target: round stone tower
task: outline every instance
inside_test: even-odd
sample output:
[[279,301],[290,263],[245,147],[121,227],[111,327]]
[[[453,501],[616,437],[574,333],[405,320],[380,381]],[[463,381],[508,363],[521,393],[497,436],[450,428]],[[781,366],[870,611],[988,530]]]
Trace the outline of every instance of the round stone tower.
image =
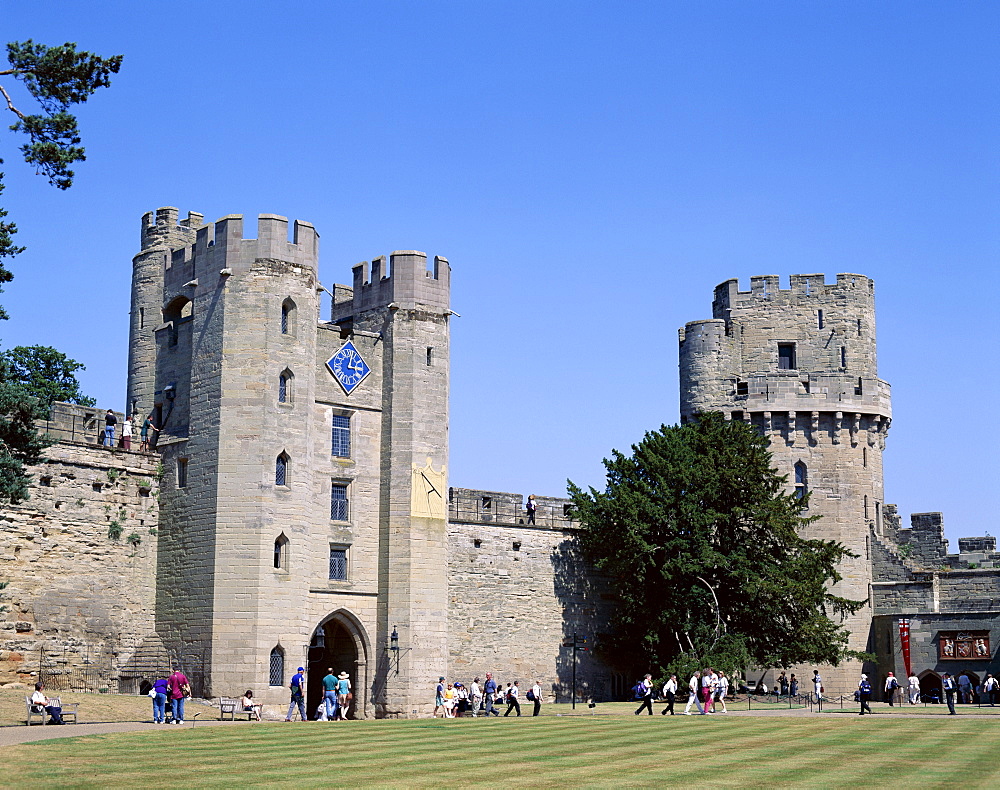
[[[850,649],[867,650],[872,614],[870,606],[870,531],[880,531],[884,512],[882,454],[891,417],[890,386],[877,377],[873,280],[857,274],[837,274],[836,284],[826,284],[823,274],[791,275],[789,291],[780,289],[778,276],[752,276],[750,292],[739,291],[737,279],[726,281],[715,288],[712,320],[690,322],[680,332],[680,410],[682,423],[701,411],[722,411],[728,418],[746,421],[770,439],[776,469],[787,476],[790,491],[811,492],[809,514],[822,516],[807,527],[809,537],[837,540],[858,556],[841,564],[842,581],[834,587],[835,594],[866,602],[866,606],[845,622],[851,633]],[[837,668],[820,668],[828,692],[845,693],[854,688],[860,667],[852,661]],[[800,676],[804,682],[812,674],[803,667]]]

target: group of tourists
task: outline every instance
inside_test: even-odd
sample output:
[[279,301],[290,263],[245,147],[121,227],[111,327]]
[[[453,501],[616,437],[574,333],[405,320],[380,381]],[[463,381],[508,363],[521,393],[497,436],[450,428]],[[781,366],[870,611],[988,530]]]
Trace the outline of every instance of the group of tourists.
[[[513,712],[520,718],[521,714],[520,698],[522,693],[519,681],[508,682],[506,687],[494,680],[492,673],[486,673],[485,683],[477,676],[467,685],[459,681],[447,683],[444,676],[440,676],[435,691],[435,706],[432,717],[437,718],[440,713],[443,718],[456,718],[468,715],[474,718],[481,713],[487,718],[500,716],[499,710],[505,703],[508,707],[502,716],[507,717]],[[526,700],[533,703],[533,716],[539,716],[542,702],[542,691],[539,682],[535,681],[534,685],[524,694]]]
[[[118,424],[117,418],[113,410],[108,409],[105,416],[105,423],[103,431],[99,437],[99,443],[106,447],[119,447],[126,450],[131,450],[134,427],[137,421],[135,415],[126,417],[121,424],[121,433],[116,445],[116,428]],[[152,421],[152,413],[143,420],[140,430],[140,452],[148,452],[151,446],[156,446],[155,435],[160,429]]]

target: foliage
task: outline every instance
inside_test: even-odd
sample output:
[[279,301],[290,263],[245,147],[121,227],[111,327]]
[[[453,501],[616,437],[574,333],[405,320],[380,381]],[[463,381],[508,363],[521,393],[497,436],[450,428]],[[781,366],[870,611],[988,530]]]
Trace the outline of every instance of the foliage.
[[132,545],[133,547],[137,547],[141,544],[142,540],[141,536],[137,532],[133,532],[128,535],[126,539],[128,543]]
[[86,367],[53,348],[44,346],[18,346],[0,353],[0,379],[19,385],[26,394],[38,399],[42,417],[48,416],[51,404],[56,401],[79,404],[85,406],[95,406],[96,400],[82,394],[75,372]]
[[714,664],[731,670],[751,664],[767,667],[812,662],[835,664],[856,654],[847,649],[847,630],[832,619],[860,610],[864,603],[831,595],[827,586],[838,581],[837,563],[854,555],[837,542],[801,538],[797,531],[817,518],[804,516],[809,500],[786,493],[786,478],[774,472],[768,442],[741,421],[725,421],[721,414],[709,413],[690,423],[649,432],[628,457],[616,451],[604,461],[607,472],[606,490],[585,492],[569,482],[576,518],[586,527],[580,536],[584,553],[609,577],[618,600],[611,634],[599,646],[611,660],[665,674],[672,667],[681,678],[690,666]]
[[[70,188],[75,173],[70,167],[74,162],[85,161],[85,151],[81,146],[76,117],[68,111],[72,105],[85,103],[96,90],[110,85],[110,75],[119,71],[122,55],[105,58],[84,51],[77,51],[74,42],[52,47],[29,41],[7,43],[7,52],[10,68],[0,71],[0,77],[12,77],[21,83],[37,104],[40,112],[33,114],[24,112],[15,105],[9,92],[0,83],[0,93],[6,101],[7,108],[19,119],[9,128],[15,132],[23,132],[29,139],[20,149],[27,163],[35,166],[37,173],[46,176],[50,184],[64,190]],[[24,249],[13,244],[12,238],[17,228],[12,222],[0,221],[0,261],[18,254]],[[0,262],[0,285],[13,279],[11,272]],[[0,307],[0,318],[7,318],[6,313]],[[7,215],[0,209],[0,220]],[[3,187],[0,172],[0,192]]]
[[116,519],[109,522],[107,535],[110,540],[119,540],[123,532],[123,528],[120,522]]
[[37,399],[27,395],[19,384],[0,380],[0,502],[16,503],[28,498],[26,467],[38,463],[42,457],[42,452],[49,442],[35,431],[34,420],[42,416],[42,410]]

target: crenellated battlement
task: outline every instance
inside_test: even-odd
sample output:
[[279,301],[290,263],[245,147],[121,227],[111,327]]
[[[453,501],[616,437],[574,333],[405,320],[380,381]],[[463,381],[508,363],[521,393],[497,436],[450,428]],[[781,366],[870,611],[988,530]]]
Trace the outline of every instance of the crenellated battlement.
[[162,207],[153,212],[147,212],[142,216],[140,237],[142,252],[151,248],[164,246],[172,248],[194,242],[194,231],[204,224],[204,215],[197,212],[189,211],[187,217],[178,221],[179,211],[176,207]]
[[432,269],[428,269],[426,252],[401,250],[391,253],[387,267],[385,255],[369,261],[362,261],[353,267],[353,286],[336,285],[334,289],[333,321],[376,308],[393,307],[448,312],[450,303],[450,265],[446,257],[434,256]]
[[874,282],[864,275],[849,273],[836,274],[836,282],[828,285],[823,274],[792,274],[789,278],[789,288],[781,289],[779,275],[763,275],[750,277],[750,290],[740,291],[738,279],[734,278],[719,284],[714,290],[713,313],[715,318],[728,318],[729,311],[752,302],[767,299],[783,305],[803,298],[820,300],[840,299],[856,300],[863,304],[871,304],[874,298]]

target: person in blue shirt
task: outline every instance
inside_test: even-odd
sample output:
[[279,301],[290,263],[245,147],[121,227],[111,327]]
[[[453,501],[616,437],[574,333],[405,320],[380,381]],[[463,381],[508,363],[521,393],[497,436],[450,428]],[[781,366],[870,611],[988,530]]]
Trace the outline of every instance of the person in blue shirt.
[[333,669],[328,667],[328,674],[322,678],[322,682],[324,693],[325,713],[328,721],[335,718],[337,711],[337,690],[338,679],[333,673]]
[[305,706],[304,695],[304,667],[299,667],[296,673],[292,677],[290,683],[291,695],[291,699],[287,715],[285,721],[290,723],[293,719],[295,708],[298,707],[301,721],[307,721]]
[[494,717],[499,717],[499,711],[493,706],[497,688],[496,682],[494,681],[492,673],[487,673],[485,683],[483,689],[485,704],[485,712],[488,717],[492,713]]
[[338,706],[337,717],[341,720],[347,720],[346,714],[349,706],[350,701],[349,696],[351,692],[351,684],[349,679],[349,675],[346,671],[342,671],[338,677],[337,685],[336,689]]
[[859,715],[863,715],[867,711],[871,716],[872,712],[869,703],[871,697],[872,689],[866,674],[861,674],[858,688],[859,690],[859,699],[861,708]]

